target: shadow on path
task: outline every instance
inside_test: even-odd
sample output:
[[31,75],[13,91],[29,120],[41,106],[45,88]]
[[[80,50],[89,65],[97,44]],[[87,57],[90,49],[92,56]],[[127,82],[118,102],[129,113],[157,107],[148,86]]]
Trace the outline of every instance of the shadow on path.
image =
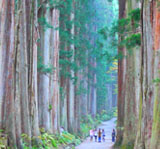
[[100,125],[99,126],[98,128],[105,129],[105,135],[106,133],[105,142],[102,142],[100,143],[92,141],[91,143],[90,138],[87,138],[83,143],[76,147],[76,149],[112,149],[112,147],[114,144],[113,142],[112,144],[111,136],[113,128],[117,127],[116,126],[115,122],[116,120],[116,118],[113,118],[112,120],[104,122]]

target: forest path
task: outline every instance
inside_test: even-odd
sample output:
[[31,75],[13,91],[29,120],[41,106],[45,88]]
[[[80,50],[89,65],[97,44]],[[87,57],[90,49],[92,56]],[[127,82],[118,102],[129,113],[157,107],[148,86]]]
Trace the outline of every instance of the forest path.
[[111,136],[111,134],[114,127],[115,129],[116,125],[115,123],[116,119],[117,118],[114,118],[109,121],[103,122],[100,126],[99,124],[98,128],[105,129],[106,136],[105,138],[105,142],[103,142],[99,143],[94,141],[94,139],[91,143],[90,138],[87,138],[83,143],[76,147],[76,149],[112,149],[112,147],[114,143],[112,143]]

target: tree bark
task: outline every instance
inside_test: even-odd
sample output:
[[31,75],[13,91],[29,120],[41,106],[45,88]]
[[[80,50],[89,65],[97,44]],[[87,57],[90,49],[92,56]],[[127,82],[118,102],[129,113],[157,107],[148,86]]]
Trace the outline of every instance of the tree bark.
[[[69,80],[69,91],[68,106],[68,128],[69,132],[74,132],[75,127],[74,123],[75,125],[74,121],[75,115],[74,116],[75,112],[74,110],[75,100],[75,84],[74,86],[75,73],[72,67],[70,67],[70,72],[71,78]],[[70,17],[70,21],[72,21],[71,34],[71,40],[73,40],[73,43],[74,41],[75,32],[74,19],[75,16],[74,11],[74,0],[72,2],[73,12],[71,12]],[[72,66],[75,61],[75,48],[74,43],[72,44],[71,43],[70,48],[72,52],[71,63]]]
[[59,30],[57,30],[55,29],[59,27],[59,10],[55,8],[52,11],[52,23],[53,29],[51,35],[53,36],[51,37],[53,45],[51,47],[51,61],[53,65],[53,75],[51,77],[51,105],[53,106],[52,108],[51,115],[51,119],[52,123],[51,124],[53,128],[53,132],[56,133],[58,129],[59,131],[60,119],[60,113],[59,115],[60,110],[59,91]]

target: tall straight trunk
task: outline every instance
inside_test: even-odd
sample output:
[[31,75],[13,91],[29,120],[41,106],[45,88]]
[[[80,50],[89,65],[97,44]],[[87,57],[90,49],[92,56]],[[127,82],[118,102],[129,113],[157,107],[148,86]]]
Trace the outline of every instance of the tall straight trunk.
[[[124,111],[125,97],[124,99],[125,91],[125,74],[126,60],[124,59],[119,59],[118,62],[118,100],[117,104],[118,110],[117,127],[117,137],[116,144],[120,145],[122,143],[123,139],[123,135],[124,119]],[[119,0],[119,19],[121,19],[125,17],[126,15],[126,0]],[[119,47],[118,49],[118,53],[121,54],[125,55],[125,48]],[[119,41],[120,43],[122,39],[124,38],[120,36],[119,37]]]
[[[50,74],[47,73],[42,71],[39,75],[39,103],[40,121],[40,126],[44,128],[48,131],[50,131],[51,126],[50,121],[49,100],[50,96],[49,98],[50,84],[49,85],[50,78]],[[41,38],[40,45],[40,55],[42,58],[41,62],[44,68],[49,67],[50,63],[50,43],[51,29],[47,27],[43,26],[40,24],[41,25],[40,34],[40,40]],[[44,12],[41,12],[40,17],[44,17],[45,18],[47,23],[50,23],[51,18],[50,14],[50,10],[46,8],[45,8]],[[48,5],[44,6],[46,7],[50,6]]]
[[97,112],[97,105],[96,107],[97,103],[97,95],[96,82],[97,84],[96,73],[94,76],[94,96],[93,101],[94,107],[93,116],[95,119]]
[[[61,68],[62,66],[63,70],[60,71],[63,71],[60,77],[60,92],[61,90],[60,99],[60,123],[62,127],[64,127],[65,130],[68,130],[68,122],[67,113],[68,115],[67,111],[68,107],[67,100],[67,93],[68,95],[67,91],[68,79],[63,72],[65,73],[67,72],[67,68],[66,67],[64,68],[63,69],[63,65],[60,65]],[[64,51],[65,51],[69,50],[67,49],[67,45],[66,41],[61,42],[63,41],[61,40],[60,39],[61,43],[60,45],[62,46],[64,43]],[[66,58],[62,57],[64,58],[62,59],[68,59]]]
[[[74,116],[75,112],[74,110],[75,100],[75,87],[74,83],[75,73],[72,67],[70,67],[70,74],[71,78],[69,80],[69,95],[67,101],[68,99],[68,129],[71,133],[72,132],[74,131],[74,122],[75,114]],[[71,38],[73,39],[70,39],[74,41],[73,42],[70,46],[70,48],[72,52],[71,63],[74,63],[75,61],[75,53],[74,38],[75,33],[74,18],[75,17],[74,10],[75,9],[74,6],[74,0],[72,2],[72,4],[73,12],[71,12],[70,17],[70,21],[72,21],[71,34]]]
[[[151,143],[150,148],[160,148],[160,139],[159,141],[160,135],[160,93],[159,88],[160,90],[160,86],[154,85],[154,99],[153,116],[153,123],[152,128]],[[153,8],[151,9],[155,10],[154,15],[155,18],[154,19],[155,21],[153,35],[154,33],[154,47],[153,47],[155,51],[154,54],[155,52],[154,69],[154,78],[160,78],[160,71],[159,73],[160,65],[160,58],[159,54],[160,50],[160,21],[159,23],[160,17],[160,13],[159,8],[160,10],[159,1],[156,1],[156,7],[152,6]]]
[[[81,110],[80,101],[81,103],[81,99],[80,95],[76,94],[78,92],[80,85],[80,72],[79,71],[75,73],[75,77],[79,78],[78,79],[75,86],[75,93],[76,91],[75,96],[75,106],[74,104],[75,108],[74,106],[75,111],[74,109],[75,113],[75,132],[78,133],[80,132],[80,120],[82,116],[81,113],[80,108]],[[77,64],[79,65],[78,61]]]
[[14,17],[14,0],[8,1],[6,1],[2,0],[0,4],[1,4],[0,17],[0,43],[0,55],[1,53],[0,60],[1,67],[0,74],[1,79],[0,84],[1,85],[0,92],[1,95],[0,100],[0,125],[1,129],[5,129],[9,135],[9,140],[10,140],[9,144],[12,146],[16,146],[16,136],[14,110],[14,62],[14,22],[15,24]]
[[39,129],[39,125],[38,120],[39,122],[38,115],[38,91],[37,70],[37,41],[39,37],[38,25],[37,14],[37,1],[32,2],[32,6],[31,8],[33,12],[33,17],[31,18],[31,22],[32,26],[31,33],[30,37],[33,38],[30,44],[30,48],[29,52],[30,58],[30,62],[29,79],[30,91],[29,89],[30,106],[31,125],[32,131],[32,136],[38,136],[40,134]]
[[26,14],[28,13],[26,8],[27,8],[28,4],[27,6],[26,1],[20,1],[20,9],[18,9],[22,12],[19,15],[19,29],[18,38],[19,44],[17,48],[16,55],[17,53],[16,57],[17,61],[16,66],[15,66],[18,72],[16,78],[17,86],[18,91],[16,92],[20,95],[17,95],[17,100],[20,101],[21,109],[21,123],[22,133],[24,133],[31,137],[31,129],[29,111],[29,96],[28,87],[29,89],[28,83],[29,79],[28,78],[28,58],[27,39],[27,16]]
[[60,123],[63,128],[64,126],[65,131],[66,130],[68,129],[67,114],[67,92],[66,94],[67,88],[67,82],[66,84],[67,79],[63,76],[61,76],[60,81],[61,92],[60,105],[61,109],[60,107]]
[[[94,117],[96,116],[97,109],[97,105],[96,107],[97,103],[97,97],[96,82],[97,82],[96,78],[96,74],[93,70],[92,74],[93,76],[92,75],[93,79],[92,77],[93,81],[92,79],[91,92],[91,98],[90,96],[91,100],[91,108],[90,106],[91,110],[91,114],[93,118]],[[93,68],[96,68],[96,59],[94,58],[93,57],[92,62]]]
[[112,89],[111,84],[107,84],[107,91],[108,99],[107,97],[108,103],[107,101],[108,105],[107,103],[108,107],[107,105],[106,110],[109,110],[107,109],[111,110],[112,108],[112,91],[111,93]]
[[4,98],[3,96],[4,92],[3,94],[4,90],[3,88],[4,84],[3,74],[4,64],[4,59],[3,61],[4,56],[4,52],[3,49],[5,44],[6,46],[5,39],[5,32],[6,28],[5,30],[6,24],[5,26],[5,21],[7,17],[7,7],[8,5],[6,1],[5,3],[5,0],[2,1],[2,0],[0,2],[0,23],[1,21],[0,26],[0,38],[1,36],[0,41],[0,127],[2,130],[3,116],[3,102]]
[[51,61],[53,65],[53,75],[51,75],[51,81],[50,79],[51,87],[51,100],[50,102],[53,107],[52,106],[51,117],[51,123],[53,128],[52,129],[55,134],[59,128],[59,124],[60,122],[59,118],[60,116],[59,111],[60,113],[59,105],[60,107],[59,94],[59,31],[55,29],[59,27],[59,10],[55,8],[52,11],[52,23],[53,29],[51,34],[51,38],[52,40],[53,41],[50,43],[54,45],[51,45]]
[[88,113],[88,105],[87,107],[88,103],[87,93],[88,85],[88,79],[86,74],[87,72],[87,68],[85,68],[84,71],[81,72],[81,78],[80,76],[81,83],[81,87],[82,87],[84,91],[81,96],[81,104],[82,102],[81,106],[82,114],[81,112],[82,116],[84,116],[85,117]]

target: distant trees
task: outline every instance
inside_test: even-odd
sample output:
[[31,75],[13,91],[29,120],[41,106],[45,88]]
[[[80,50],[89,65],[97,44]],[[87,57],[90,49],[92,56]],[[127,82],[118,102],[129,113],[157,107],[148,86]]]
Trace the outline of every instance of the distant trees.
[[[93,1],[89,0],[83,1],[73,1],[69,0],[64,3],[63,7],[60,7],[60,16],[64,19],[60,19],[60,56],[60,87],[61,97],[60,102],[61,124],[64,128],[68,128],[71,132],[75,131],[75,132],[79,131],[80,120],[85,117],[89,114],[96,118],[96,113],[101,113],[102,110],[106,110],[108,106],[102,107],[101,105],[105,102],[107,106],[107,93],[106,86],[109,81],[108,80],[112,78],[110,72],[107,76],[107,71],[112,64],[107,61],[107,59],[109,56],[113,58],[117,55],[115,47],[108,57],[105,53],[110,50],[106,45],[109,41],[109,40],[103,38],[103,36],[98,31],[105,26],[106,26],[107,22],[102,20],[109,18],[103,15],[105,10],[108,12],[116,14],[115,10],[111,8],[107,4],[113,4],[110,2],[103,2],[95,0]],[[114,93],[114,86],[116,83],[116,76],[113,82],[113,89],[111,94]],[[96,63],[103,63],[103,67],[99,67],[101,66]],[[114,20],[110,19],[110,27],[113,21]],[[101,48],[100,44],[105,46],[102,47]],[[102,92],[105,95],[101,96]],[[103,7],[102,3],[106,5]],[[115,104],[116,102],[116,95],[115,97]],[[96,80],[99,75],[98,81]],[[111,97],[110,100],[114,100]]]

